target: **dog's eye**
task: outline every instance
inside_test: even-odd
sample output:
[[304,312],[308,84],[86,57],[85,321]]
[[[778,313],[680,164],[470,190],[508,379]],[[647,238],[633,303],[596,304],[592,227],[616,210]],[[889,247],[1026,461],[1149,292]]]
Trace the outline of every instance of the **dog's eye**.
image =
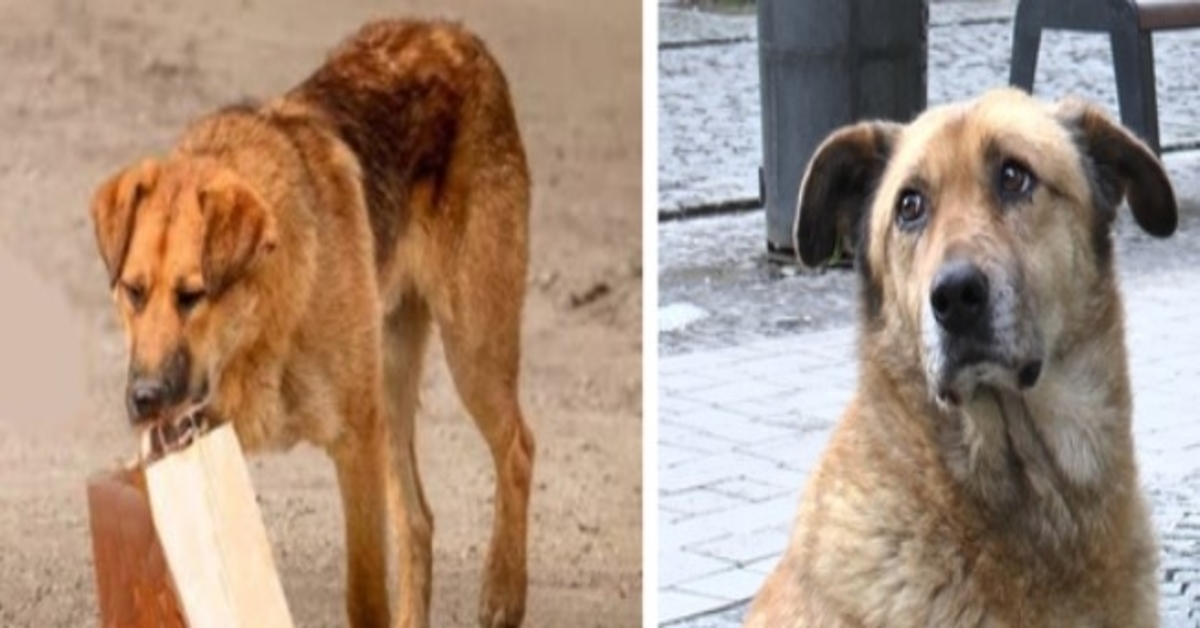
[[176,293],[176,302],[178,310],[183,313],[190,312],[206,296],[206,292],[202,289],[179,289]]
[[897,203],[896,212],[896,221],[898,226],[903,229],[915,229],[920,227],[926,219],[928,202],[925,196],[919,192],[912,190],[905,190],[901,194]]
[[999,174],[999,193],[1003,202],[1012,202],[1022,200],[1028,197],[1032,192],[1035,182],[1033,175],[1022,165],[1014,161],[1006,161],[1002,164]]
[[146,294],[143,286],[131,284],[122,284],[126,297],[133,309],[140,312],[143,308],[145,304]]

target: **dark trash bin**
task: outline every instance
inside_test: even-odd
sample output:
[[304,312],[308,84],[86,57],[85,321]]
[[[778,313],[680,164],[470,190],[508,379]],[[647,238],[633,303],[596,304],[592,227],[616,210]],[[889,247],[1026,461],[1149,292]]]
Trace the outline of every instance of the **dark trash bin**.
[[760,174],[766,212],[768,251],[791,258],[793,254],[792,231],[799,185],[808,161],[816,147],[834,129],[859,120],[876,118],[909,121],[926,107],[926,88],[928,0],[757,0],[764,162]]

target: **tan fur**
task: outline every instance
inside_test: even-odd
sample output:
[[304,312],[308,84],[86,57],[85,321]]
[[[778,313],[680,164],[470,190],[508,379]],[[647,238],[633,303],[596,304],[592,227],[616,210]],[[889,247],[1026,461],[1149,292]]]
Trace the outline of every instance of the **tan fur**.
[[[325,65],[293,91],[261,106],[233,106],[191,124],[170,154],[124,169],[97,190],[92,208],[98,242],[130,344],[132,381],[176,382],[162,415],[190,402],[208,400],[216,418],[233,422],[244,449],[286,448],[303,439],[326,449],[335,463],[346,521],[349,620],[353,626],[428,626],[432,568],[432,519],[417,472],[413,440],[422,360],[429,330],[437,325],[456,388],[490,447],[497,470],[495,524],[478,613],[482,626],[517,626],[523,618],[526,588],[526,533],[534,444],[518,403],[519,333],[528,251],[529,175],[505,79],[481,41],[454,24],[391,21],[369,24],[335,51]],[[397,534],[397,605],[388,601],[387,527]]]
[[[1131,395],[1124,348],[1122,312],[1113,271],[1110,232],[1120,198],[1127,198],[1140,226],[1161,237],[1175,230],[1176,204],[1162,167],[1146,147],[1090,106],[1075,102],[1046,105],[1007,89],[987,94],[977,101],[930,110],[908,126],[869,122],[841,130],[819,148],[802,185],[796,245],[808,264],[829,256],[837,222],[848,211],[863,223],[858,263],[863,290],[858,389],[805,489],[789,547],[753,603],[746,626],[1156,626],[1157,622],[1156,543],[1138,482],[1131,433]],[[1013,364],[1001,363],[959,389],[964,398],[940,397],[930,334],[930,293],[938,272],[949,259],[977,262],[1011,288],[1012,324],[996,332],[1018,356],[1042,359],[1041,375],[1032,387],[1018,386]],[[997,188],[999,168],[1014,161],[1026,167],[1036,182],[1030,195],[1006,201]],[[904,190],[922,190],[930,204],[922,227],[901,229],[896,207]]]

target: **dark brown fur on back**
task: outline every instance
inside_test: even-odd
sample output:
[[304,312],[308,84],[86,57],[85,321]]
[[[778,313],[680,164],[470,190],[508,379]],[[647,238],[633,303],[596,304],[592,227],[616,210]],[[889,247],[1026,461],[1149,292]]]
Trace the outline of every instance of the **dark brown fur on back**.
[[376,262],[381,264],[401,234],[408,218],[404,213],[413,182],[432,180],[436,194],[442,183],[470,87],[477,83],[473,74],[480,61],[492,65],[480,41],[456,25],[398,21],[370,23],[332,53],[328,62],[289,95],[317,106],[358,159],[363,170],[364,193],[375,243]]

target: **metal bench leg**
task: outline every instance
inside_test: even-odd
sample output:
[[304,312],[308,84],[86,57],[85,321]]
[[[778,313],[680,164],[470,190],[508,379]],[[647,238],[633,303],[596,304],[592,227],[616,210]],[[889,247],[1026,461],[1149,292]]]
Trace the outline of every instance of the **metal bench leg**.
[[1123,24],[1117,25],[1111,33],[1111,41],[1121,119],[1124,125],[1139,135],[1157,155],[1160,150],[1152,37],[1151,33],[1138,31],[1135,21],[1125,20]]
[[1045,6],[1043,0],[1020,0],[1014,20],[1010,74],[1010,85],[1019,87],[1032,94],[1039,51],[1042,28],[1044,21]]

